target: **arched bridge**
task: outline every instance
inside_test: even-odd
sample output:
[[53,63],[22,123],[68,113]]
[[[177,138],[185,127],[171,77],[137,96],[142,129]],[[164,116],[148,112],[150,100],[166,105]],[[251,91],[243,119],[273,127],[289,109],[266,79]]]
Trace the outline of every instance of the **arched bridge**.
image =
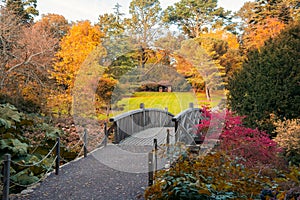
[[202,117],[200,108],[194,108],[192,103],[190,103],[189,108],[183,111],[175,116],[166,109],[165,110],[149,108],[145,108],[143,102],[140,106],[140,109],[121,114],[110,119],[113,124],[112,127],[114,131],[114,143],[118,144],[129,145],[152,145],[154,137],[158,140],[158,144],[171,143],[182,142],[186,144],[195,144],[195,133],[196,125],[199,124]]

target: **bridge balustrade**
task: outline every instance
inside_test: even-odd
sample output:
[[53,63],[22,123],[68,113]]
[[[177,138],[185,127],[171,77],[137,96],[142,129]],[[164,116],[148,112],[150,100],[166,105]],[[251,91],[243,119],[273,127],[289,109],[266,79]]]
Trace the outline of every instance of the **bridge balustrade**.
[[140,109],[131,111],[117,116],[112,118],[110,118],[110,122],[113,122],[114,135],[115,137],[113,142],[118,143],[122,140],[134,134],[144,130],[146,129],[160,127],[174,127],[174,123],[171,119],[175,116],[166,110],[165,110],[150,108],[151,109],[144,108],[144,104],[141,104]]
[[183,111],[174,117],[173,118],[172,120],[175,124],[175,139],[176,143],[179,142],[189,145],[193,145],[196,143],[195,139],[197,140],[196,134],[197,130],[197,129],[196,125],[201,123],[200,122],[203,118],[202,114],[202,110],[199,108],[194,108],[193,103],[190,103],[190,108],[187,109]]

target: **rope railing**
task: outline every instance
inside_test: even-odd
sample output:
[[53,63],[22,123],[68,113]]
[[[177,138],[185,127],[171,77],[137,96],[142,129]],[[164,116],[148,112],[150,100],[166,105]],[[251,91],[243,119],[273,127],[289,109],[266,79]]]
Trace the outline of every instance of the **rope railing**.
[[68,150],[71,150],[78,146],[80,146],[80,144],[83,145],[83,143],[81,137],[80,138],[77,143],[70,147],[71,146],[65,146],[63,144],[63,148],[64,147]]
[[44,158],[43,158],[39,161],[35,163],[31,164],[21,164],[18,162],[11,160],[11,163],[22,167],[30,167],[38,165],[44,161],[51,153],[53,153],[54,150],[58,143],[58,140],[53,147]]
[[[45,173],[44,173],[45,175],[43,176],[37,181],[33,183],[26,185],[21,184],[14,181],[13,181],[11,177],[10,178],[10,182],[14,184],[16,186],[25,187],[31,187],[36,185],[47,177],[47,174],[52,170],[57,158],[57,157],[56,155],[53,161]],[[10,188],[15,187],[13,186],[11,186]]]
[[31,184],[25,185],[18,183],[11,178],[10,170],[11,164],[16,165],[22,167],[32,167],[40,164],[48,157],[55,150],[56,156],[55,156],[53,161],[50,166],[47,170],[45,174],[49,173],[53,168],[55,162],[55,173],[57,176],[59,172],[60,154],[60,138],[58,137],[56,142],[50,151],[40,160],[39,161],[32,164],[21,164],[18,162],[12,160],[10,154],[5,154],[4,156],[3,165],[4,163],[3,170],[3,192],[2,199],[4,200],[8,200],[9,198],[9,189],[11,188],[10,183],[14,184],[15,186],[28,187],[32,186],[36,184],[42,180],[45,176],[41,177],[37,182]]

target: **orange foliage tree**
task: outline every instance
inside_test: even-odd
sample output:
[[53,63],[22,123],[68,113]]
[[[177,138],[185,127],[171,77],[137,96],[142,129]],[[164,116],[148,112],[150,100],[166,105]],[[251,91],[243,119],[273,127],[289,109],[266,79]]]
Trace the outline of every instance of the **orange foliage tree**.
[[[60,49],[56,55],[56,61],[53,67],[52,76],[56,81],[60,89],[60,94],[57,96],[52,96],[52,99],[49,99],[49,105],[57,108],[66,114],[71,115],[72,91],[76,77],[77,76],[81,66],[89,55],[101,44],[101,39],[103,35],[98,26],[92,26],[89,21],[82,21],[73,25],[70,30],[68,34],[62,38],[60,45]],[[55,97],[55,101],[51,100]]]
[[261,23],[249,26],[246,30],[246,34],[243,39],[244,43],[244,47],[247,49],[260,49],[260,47],[264,46],[265,41],[271,38],[275,38],[285,27],[285,24],[277,19],[278,18],[270,18],[270,17],[266,19]]

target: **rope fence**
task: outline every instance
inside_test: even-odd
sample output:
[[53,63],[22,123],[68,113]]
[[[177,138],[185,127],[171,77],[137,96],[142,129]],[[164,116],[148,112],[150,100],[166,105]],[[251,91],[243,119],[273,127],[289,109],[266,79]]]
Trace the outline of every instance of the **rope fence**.
[[[4,156],[3,165],[3,191],[2,200],[8,200],[9,198],[9,192],[10,188],[12,188],[16,186],[25,187],[29,187],[33,186],[37,184],[42,180],[45,179],[46,176],[53,168],[55,162],[55,174],[58,174],[59,169],[60,155],[60,138],[58,137],[56,142],[52,148],[42,159],[37,162],[30,164],[22,164],[18,162],[12,160],[10,154],[5,154]],[[55,149],[55,154],[56,154],[53,160],[53,161],[47,170],[44,176],[43,176],[37,181],[33,183],[26,185],[17,182],[13,180],[10,173],[10,169],[11,165],[14,165],[22,167],[27,167],[27,168],[39,165],[49,157],[54,151]],[[10,184],[11,183],[14,185],[10,186]]]
[[24,185],[16,182],[12,180],[11,176],[10,178],[10,182],[14,184],[15,185],[11,186],[9,187],[12,188],[15,186],[26,187],[31,187],[36,185],[40,182],[44,180],[47,176],[48,173],[52,170],[57,158],[57,156],[56,156],[50,166],[45,173],[46,174],[39,179],[39,180],[34,183],[28,185]]
[[[101,134],[95,137],[88,137],[88,132],[85,127],[83,134],[78,142],[70,147],[61,145],[60,139],[58,136],[55,143],[48,153],[42,158],[38,161],[33,163],[25,163],[25,160],[19,161],[13,161],[10,154],[5,154],[3,162],[3,189],[2,200],[9,200],[9,193],[10,189],[17,186],[22,187],[31,187],[36,185],[45,179],[51,170],[55,169],[55,174],[58,175],[59,173],[60,162],[70,162],[61,157],[60,151],[61,147],[69,151],[73,151],[71,150],[79,147],[78,146],[82,145],[80,150],[75,159],[77,159],[81,156],[87,157],[88,151],[88,138],[94,141],[98,141],[103,135]],[[24,168],[28,168],[40,165],[41,164],[54,153],[55,151],[55,156],[52,162],[49,167],[47,165],[44,175],[35,182],[27,185],[23,184],[17,182],[16,179],[12,178],[10,170],[11,166],[18,166]],[[107,127],[107,123],[104,123],[104,140],[100,143],[96,145],[98,146],[102,145],[107,146],[107,138],[108,132]],[[38,149],[39,145],[32,151],[34,152]]]
[[11,163],[22,167],[30,167],[38,165],[44,161],[52,152],[53,154],[53,152],[55,148],[58,143],[57,141],[53,147],[46,156],[39,161],[35,163],[31,164],[21,164],[18,162],[14,162],[16,161],[11,160]]

